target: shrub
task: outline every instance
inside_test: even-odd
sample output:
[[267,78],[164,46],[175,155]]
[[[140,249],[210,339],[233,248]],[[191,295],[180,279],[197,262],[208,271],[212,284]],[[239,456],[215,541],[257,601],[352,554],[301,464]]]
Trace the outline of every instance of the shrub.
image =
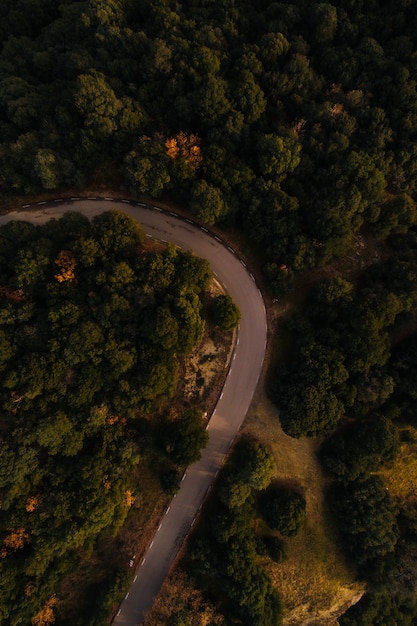
[[274,561],[277,563],[280,563],[284,561],[288,558],[288,552],[287,543],[282,539],[275,536],[267,535],[262,538],[262,542],[265,547],[267,555]]
[[238,324],[241,316],[238,308],[234,303],[231,297],[227,295],[219,295],[213,302],[210,308],[210,315],[213,322],[223,331],[232,331]]
[[262,516],[271,529],[279,531],[283,536],[295,536],[298,532],[304,521],[306,503],[304,497],[299,493],[293,490],[272,485],[262,494],[260,504]]

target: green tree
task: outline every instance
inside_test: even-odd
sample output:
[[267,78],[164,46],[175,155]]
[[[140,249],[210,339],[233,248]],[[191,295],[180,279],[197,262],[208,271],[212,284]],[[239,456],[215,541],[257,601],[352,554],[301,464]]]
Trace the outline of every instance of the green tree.
[[384,591],[372,591],[365,594],[360,600],[338,619],[341,626],[382,626],[385,624],[396,624],[399,626],[412,626],[417,616],[417,607],[414,599],[411,597],[401,593],[390,592],[390,590]]
[[380,169],[371,155],[363,151],[352,151],[347,159],[346,170],[350,185],[353,189],[357,188],[361,195],[362,201],[365,206],[369,204],[380,202],[384,191],[386,187],[386,182],[383,170]]
[[306,502],[304,497],[299,493],[295,491],[275,485],[271,485],[267,490],[261,494],[260,503],[261,512],[264,519],[271,529],[279,531],[283,536],[293,536],[297,534],[305,520],[306,514]]
[[33,290],[45,276],[47,270],[49,265],[49,259],[47,253],[48,251],[41,243],[30,248],[25,249],[23,248],[18,251],[15,265],[16,279],[17,286],[25,290]]
[[378,415],[355,423],[341,432],[334,435],[327,440],[321,451],[321,458],[325,468],[340,480],[347,481],[352,481],[365,478],[369,473],[378,470],[385,463],[394,459],[399,450],[399,434],[395,425],[385,417]]
[[179,323],[178,329],[179,329],[178,335],[179,339],[178,344],[180,354],[186,354],[199,344],[202,338],[204,332],[205,322],[201,315],[201,303],[197,293],[185,293],[174,299],[172,310]]
[[315,41],[320,45],[329,45],[333,40],[336,34],[337,26],[337,8],[332,4],[325,2],[321,2],[312,6],[311,13],[312,20],[315,29],[314,36]]
[[308,345],[300,347],[294,354],[292,362],[289,366],[281,368],[272,393],[279,403],[281,423],[286,433],[296,437],[303,436],[313,436],[327,432],[332,429],[342,416],[344,411],[341,392],[344,384],[350,376],[344,361],[344,356],[342,352],[322,344],[312,342]]
[[208,441],[208,434],[203,423],[201,411],[196,408],[190,408],[179,414],[164,421],[162,427],[162,445],[169,458],[177,464],[184,467],[189,465],[199,459],[201,455],[201,449],[204,448]]
[[406,233],[411,227],[416,225],[417,221],[417,210],[416,205],[412,197],[407,194],[401,194],[382,204],[379,217],[374,229],[378,237],[385,238],[393,234],[397,234]]
[[108,83],[104,74],[96,70],[92,70],[87,74],[80,74],[77,78],[74,93],[74,102],[87,130],[97,134],[98,138],[102,136],[107,137],[115,133],[117,129],[117,121],[119,113],[122,107],[121,103]]
[[229,480],[225,480],[219,491],[219,499],[225,506],[231,510],[238,509],[242,507],[248,499],[252,493],[251,486],[247,483],[240,479],[237,480],[235,476],[230,476]]
[[344,540],[345,549],[352,560],[359,568],[361,572],[366,572],[370,576],[384,575],[383,570],[389,556],[393,553],[398,537],[398,532],[396,518],[396,508],[387,491],[381,479],[377,476],[371,476],[365,480],[351,483],[344,487],[339,484],[333,491],[333,500],[337,517]]
[[266,108],[266,99],[263,91],[257,82],[253,73],[246,69],[239,72],[235,78],[237,84],[233,90],[233,99],[236,103],[237,109],[243,113],[246,124],[252,124],[261,118]]
[[128,259],[136,256],[144,239],[144,232],[142,226],[137,223],[121,212],[116,210],[112,210],[99,214],[93,218],[93,223],[94,235],[100,247],[101,253],[107,258],[119,257]]
[[274,459],[272,454],[260,441],[248,436],[243,436],[238,442],[235,447],[232,459],[232,467],[243,483],[256,490],[264,490],[269,484],[276,468]]
[[133,192],[138,195],[150,195],[154,197],[159,197],[170,181],[171,178],[168,169],[168,158],[166,154],[157,154],[143,155],[138,151],[134,150],[127,154],[125,160],[125,172]]
[[301,145],[291,137],[282,137],[271,134],[266,134],[259,137],[257,144],[257,153],[259,172],[267,179],[277,181],[281,181],[285,179],[287,175],[294,171],[300,162]]
[[227,295],[220,295],[210,304],[210,314],[213,321],[221,330],[230,331],[237,327],[241,316],[238,308],[234,303],[231,297]]
[[57,165],[57,158],[54,152],[48,149],[40,149],[36,154],[34,166],[35,172],[42,184],[42,187],[49,190],[55,189],[59,185],[60,177]]
[[190,205],[191,212],[199,219],[209,225],[213,224],[221,220],[227,214],[227,206],[220,189],[209,184],[206,180],[202,179],[195,183],[192,190]]

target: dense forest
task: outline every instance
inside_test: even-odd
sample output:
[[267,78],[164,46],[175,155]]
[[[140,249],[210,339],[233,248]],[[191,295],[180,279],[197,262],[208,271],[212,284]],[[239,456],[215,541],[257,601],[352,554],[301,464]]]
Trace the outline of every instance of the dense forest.
[[276,295],[288,288],[293,272],[325,262],[348,249],[354,236],[363,229],[373,229],[383,238],[416,222],[415,202],[417,109],[415,33],[417,29],[415,6],[413,0],[313,2],[177,2],[173,0],[94,0],[82,2],[46,0],[3,0],[0,9],[0,133],[1,193],[52,190],[64,185],[79,186],[110,170],[117,171],[134,194],[167,195],[181,202],[206,223],[223,222],[239,224],[264,252],[263,266]]
[[[0,195],[5,207],[16,197],[96,185],[130,191],[133,195],[175,201],[204,223],[239,230],[249,242],[273,298],[291,295],[294,286],[303,287],[302,302],[285,324],[286,358],[270,375],[270,393],[280,409],[281,425],[290,436],[326,436],[320,457],[331,482],[328,497],[349,557],[370,587],[370,593],[340,621],[344,624],[412,623],[417,609],[411,591],[391,585],[401,549],[416,541],[416,506],[393,500],[378,473],[386,462],[393,462],[407,433],[416,426],[416,336],[415,327],[417,259],[417,7],[416,0],[354,0],[270,2],[266,0],[140,0],[2,0],[0,8]],[[130,224],[128,236],[121,215],[109,214],[90,223],[74,215],[40,229],[25,224],[4,226],[0,234],[1,305],[0,352],[2,379],[2,461],[3,597],[16,598],[23,589],[26,605],[0,600],[3,623],[25,623],[52,596],[56,579],[71,565],[72,549],[107,527],[117,529],[126,515],[131,487],[127,479],[141,451],[137,438],[121,436],[138,410],[145,414],[175,388],[175,358],[196,344],[204,327],[200,298],[209,275],[204,263],[170,248],[157,255],[140,254],[142,232]],[[71,459],[99,499],[81,511],[81,502],[56,501],[59,485],[68,480],[60,459]],[[257,547],[247,539],[253,562],[242,565],[262,580],[269,609],[279,622],[281,608],[256,564]],[[257,619],[259,607],[238,604],[238,578],[229,584],[239,624]],[[359,259],[368,248],[375,252],[348,274],[335,262],[342,257]],[[178,444],[171,464],[185,464],[192,456]],[[155,448],[166,453],[169,429],[163,424]],[[254,492],[245,499],[246,520],[256,509]],[[192,410],[178,419],[192,430],[197,422]],[[222,320],[226,302],[215,305],[211,314]],[[227,515],[226,486],[218,505]],[[62,536],[68,540],[67,557],[63,558]],[[49,532],[50,542],[42,539],[41,526]],[[17,479],[10,487],[11,467]],[[190,312],[192,327],[183,323]]]
[[151,420],[147,419],[176,388],[181,355],[187,354],[200,342],[205,325],[202,301],[210,276],[207,262],[169,246],[165,251],[143,251],[143,229],[123,214],[113,211],[100,214],[92,222],[76,213],[68,213],[62,218],[37,227],[25,222],[11,222],[0,229],[0,351],[1,391],[0,467],[1,529],[0,568],[1,572],[0,621],[5,624],[51,623],[40,619],[55,595],[62,576],[76,566],[80,556],[78,549],[88,550],[102,533],[116,535],[140,490],[140,476],[135,477],[140,459],[150,458],[156,471],[159,462],[179,479],[179,469],[198,459],[207,438],[201,411],[192,406],[176,413],[174,407]]

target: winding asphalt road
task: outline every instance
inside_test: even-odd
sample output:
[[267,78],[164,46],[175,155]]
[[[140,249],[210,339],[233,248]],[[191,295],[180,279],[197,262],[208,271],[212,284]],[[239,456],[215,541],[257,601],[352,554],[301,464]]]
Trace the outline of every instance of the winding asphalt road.
[[141,223],[147,236],[175,244],[183,249],[190,250],[209,261],[212,270],[239,307],[242,315],[233,356],[225,385],[208,426],[209,440],[200,460],[187,469],[178,492],[171,502],[135,574],[133,584],[122,603],[113,623],[118,626],[137,626],[141,624],[144,614],[151,606],[164,581],[175,558],[189,531],[237,433],[247,412],[257,385],[264,358],[267,334],[266,314],[263,299],[253,277],[235,253],[216,236],[189,220],[179,217],[174,213],[162,211],[159,207],[146,206],[141,203],[124,200],[90,198],[86,199],[74,198],[70,200],[58,199],[52,202],[29,205],[0,217],[0,225],[15,218],[41,224],[53,217],[58,218],[68,210],[79,211],[90,218],[99,213],[114,208],[121,210]]

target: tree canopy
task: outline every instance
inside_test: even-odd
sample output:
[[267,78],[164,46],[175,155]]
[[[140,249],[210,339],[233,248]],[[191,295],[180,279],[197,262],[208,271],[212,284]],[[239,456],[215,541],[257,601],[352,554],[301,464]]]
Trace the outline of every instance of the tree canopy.
[[[38,623],[54,612],[60,581],[78,562],[77,551],[93,545],[100,536],[115,534],[125,520],[129,510],[141,490],[140,480],[134,478],[140,459],[168,456],[173,466],[184,466],[196,459],[208,439],[200,411],[191,406],[165,426],[163,451],[157,438],[158,420],[152,414],[176,389],[180,355],[186,354],[200,342],[205,323],[202,300],[210,275],[207,262],[171,247],[158,251],[143,251],[144,229],[120,211],[108,211],[90,221],[75,212],[37,227],[24,222],[10,222],[0,228],[0,359],[1,383],[0,483],[1,515],[0,523],[1,619],[5,624]],[[144,437],[139,424],[145,418],[152,425]]]
[[139,8],[129,0],[44,1],[22,0],[13,3],[5,0],[1,6],[0,89],[0,132],[1,194],[35,192],[88,183],[108,162],[136,195],[167,196],[182,201],[198,218],[209,224],[227,221],[244,227],[247,236],[261,243],[263,263],[276,295],[289,289],[291,272],[325,262],[346,250],[361,229],[370,227],[382,240],[415,224],[415,138],[417,130],[417,93],[414,79],[415,19],[412,3],[390,0],[381,7],[376,3],[322,2],[260,3],[248,0],[238,7],[231,3],[176,3],[169,0],[143,0]]
[[[414,313],[417,301],[417,148],[416,13],[413,1],[318,0],[193,2],[168,0],[1,0],[0,13],[0,199],[9,205],[13,197],[98,186],[181,203],[198,221],[227,227],[244,235],[266,279],[272,299],[288,295],[303,270],[318,269],[344,254],[361,261],[361,242],[370,240],[376,254],[368,267],[342,277],[335,267],[310,288],[303,315],[287,321],[288,359],[271,373],[271,394],[280,409],[280,421],[286,433],[296,437],[332,435],[321,456],[333,478],[342,481],[351,507],[365,520],[373,515],[363,509],[359,486],[399,447],[396,419],[416,424]],[[41,228],[17,222],[0,229],[0,400],[2,409],[0,483],[5,528],[2,539],[5,603],[0,602],[1,620],[44,623],[54,610],[53,582],[65,566],[61,537],[75,550],[103,527],[117,527],[126,512],[126,479],[143,451],[137,440],[124,436],[137,411],[147,417],[175,389],[179,359],[200,341],[205,325],[202,297],[209,272],[206,264],[169,246],[163,253],[141,255],[142,231],[114,212],[89,222],[73,214]],[[196,456],[205,436],[192,409],[166,419],[172,442],[156,433],[146,435],[175,479],[179,463]],[[240,618],[254,625],[263,607],[265,623],[272,622],[276,604],[262,575],[237,551],[230,571],[238,571],[237,560],[249,571],[245,584],[230,583],[230,598],[242,600]],[[237,511],[250,504],[253,489],[268,475],[269,461],[252,448],[244,480],[230,474],[220,495],[223,506]],[[394,620],[408,611],[400,597],[384,604],[374,595],[374,606],[362,605],[365,619]],[[232,329],[240,315],[223,301],[214,319]],[[73,495],[58,496],[63,485],[88,494],[86,506]],[[258,589],[261,605],[246,604],[238,593]],[[395,535],[388,511],[386,546],[390,555]],[[371,502],[378,508],[381,488],[368,484]],[[51,540],[45,548],[40,537],[40,516]],[[173,434],[174,422],[189,435],[183,442]],[[224,524],[218,526],[224,537],[232,531]],[[69,461],[77,463],[78,473],[69,472]]]

